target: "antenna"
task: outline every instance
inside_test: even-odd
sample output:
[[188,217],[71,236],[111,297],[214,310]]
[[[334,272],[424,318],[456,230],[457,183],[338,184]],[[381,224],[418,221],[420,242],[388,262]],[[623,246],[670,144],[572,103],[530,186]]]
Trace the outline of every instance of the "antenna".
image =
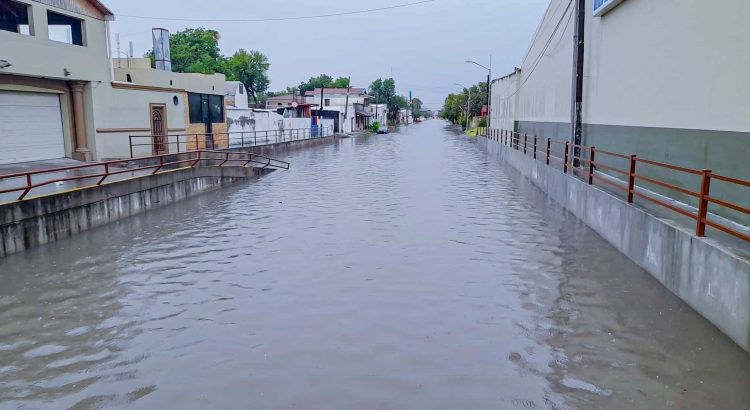
[[121,61],[121,52],[120,39],[120,35],[118,32],[116,35],[117,61],[118,59],[118,68],[122,68]]

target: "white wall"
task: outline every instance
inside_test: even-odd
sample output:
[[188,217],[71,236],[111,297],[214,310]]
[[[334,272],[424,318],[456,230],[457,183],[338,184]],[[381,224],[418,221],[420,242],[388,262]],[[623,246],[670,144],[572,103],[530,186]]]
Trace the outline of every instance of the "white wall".
[[[518,102],[518,121],[539,122],[569,122],[571,111],[570,105],[572,88],[573,52],[574,10],[573,6],[566,8],[570,0],[552,0],[547,11],[521,64],[520,90]],[[509,97],[515,93],[515,89],[511,88],[503,94]]]
[[[284,118],[275,112],[269,111],[248,109],[228,108],[227,113],[229,125],[229,129],[232,146],[240,146],[242,141],[238,135],[231,135],[231,133],[237,133],[246,132],[245,138],[251,141],[257,135],[258,143],[265,142],[266,134],[268,134],[269,142],[274,142],[278,139],[282,139],[299,138],[305,136],[310,136],[309,131],[311,128],[311,118]],[[324,124],[328,124],[329,127],[333,127],[333,120],[324,120]]]
[[521,72],[519,71],[504,77],[493,81],[491,85],[492,90],[491,95],[491,102],[492,108],[490,122],[490,127],[508,130],[513,130],[518,117],[518,113],[516,108],[520,95],[515,92],[520,84]]
[[584,119],[585,123],[674,128],[750,132],[750,46],[750,0],[737,0],[716,2],[701,0],[626,0],[600,18],[592,17],[592,2],[588,2],[586,70],[586,85],[584,99]]
[[[593,17],[593,1],[587,1],[584,104],[583,121],[588,124],[746,132],[750,131],[750,69],[750,49],[747,44],[750,37],[750,1],[707,2],[703,0],[626,0],[601,17]],[[571,114],[573,55],[574,6],[565,11],[569,0],[551,0],[549,7],[520,66],[521,73],[517,120],[523,122],[569,123]],[[494,85],[492,98],[495,104],[517,91],[511,87],[507,91]]]

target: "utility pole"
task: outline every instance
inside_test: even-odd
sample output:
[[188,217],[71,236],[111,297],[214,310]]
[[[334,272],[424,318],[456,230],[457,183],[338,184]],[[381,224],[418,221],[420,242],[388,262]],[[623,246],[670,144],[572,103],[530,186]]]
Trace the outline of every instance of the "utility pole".
[[341,127],[341,132],[345,131],[345,124],[347,123],[348,119],[348,105],[350,89],[350,77],[348,77],[347,88],[347,92],[345,106],[344,121],[345,123],[343,127]]
[[577,18],[576,20],[574,40],[574,63],[572,93],[571,132],[571,140],[574,145],[574,159],[573,163],[575,167],[579,167],[579,161],[576,157],[580,158],[581,154],[580,146],[582,142],[582,111],[583,95],[584,77],[585,28],[586,12],[586,3],[580,0],[576,0]]
[[489,61],[490,61],[488,74],[487,87],[487,117],[486,126],[489,128],[491,124],[491,81],[492,59],[491,54]]
[[322,124],[323,116],[323,111],[324,95],[324,91],[325,87],[321,87],[320,103],[319,114],[319,123],[318,125],[322,131],[322,127],[323,123]]

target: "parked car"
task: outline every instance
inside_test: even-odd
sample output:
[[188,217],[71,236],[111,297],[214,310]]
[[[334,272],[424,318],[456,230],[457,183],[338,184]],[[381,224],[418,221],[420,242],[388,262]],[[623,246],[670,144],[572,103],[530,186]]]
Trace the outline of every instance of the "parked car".
[[387,126],[385,125],[381,125],[379,129],[377,130],[377,134],[388,134],[389,132],[389,130]]

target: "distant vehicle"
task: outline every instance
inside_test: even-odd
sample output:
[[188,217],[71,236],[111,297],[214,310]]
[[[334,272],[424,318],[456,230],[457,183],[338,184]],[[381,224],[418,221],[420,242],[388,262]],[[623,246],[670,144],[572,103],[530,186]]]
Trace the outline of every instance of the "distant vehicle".
[[387,126],[383,125],[382,124],[378,130],[377,129],[377,134],[388,134],[389,132],[389,130]]

